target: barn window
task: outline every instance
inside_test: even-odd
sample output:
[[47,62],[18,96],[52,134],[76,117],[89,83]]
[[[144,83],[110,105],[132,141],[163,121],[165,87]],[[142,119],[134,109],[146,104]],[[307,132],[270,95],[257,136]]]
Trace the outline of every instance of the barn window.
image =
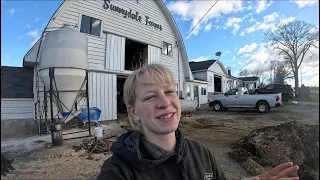
[[163,41],[162,53],[168,55],[172,55],[172,44],[168,43]]
[[91,17],[84,15],[82,15],[81,25],[80,32],[94,35],[96,36],[100,36],[101,30],[101,20]]

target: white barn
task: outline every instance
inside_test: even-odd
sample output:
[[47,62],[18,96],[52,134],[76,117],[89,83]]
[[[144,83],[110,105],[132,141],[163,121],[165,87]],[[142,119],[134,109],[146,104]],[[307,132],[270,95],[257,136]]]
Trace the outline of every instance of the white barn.
[[[88,40],[89,84],[89,95],[90,107],[95,106],[102,110],[100,120],[110,120],[117,119],[117,113],[123,111],[122,90],[125,79],[130,75],[135,68],[139,67],[144,63],[159,63],[165,65],[173,72],[176,79],[176,84],[180,96],[185,96],[187,89],[187,84],[204,84],[207,82],[198,82],[194,80],[189,66],[187,54],[180,33],[172,16],[162,0],[132,0],[128,1],[108,0],[93,1],[64,1],[53,15],[44,31],[50,31],[61,27],[65,24],[74,25],[76,30],[87,35]],[[34,67],[34,103],[39,102],[37,111],[43,107],[43,85],[37,73],[38,64],[39,40],[26,54],[23,60],[23,67]],[[194,93],[193,86],[188,86],[190,91]],[[193,96],[188,99],[196,99]],[[53,110],[57,111],[56,106]]]

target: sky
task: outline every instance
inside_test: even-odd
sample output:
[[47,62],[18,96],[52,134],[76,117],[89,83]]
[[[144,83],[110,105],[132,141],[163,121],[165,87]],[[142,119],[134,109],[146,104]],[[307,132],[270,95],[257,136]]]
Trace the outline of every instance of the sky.
[[[217,3],[216,0],[163,0],[174,18],[182,36],[187,50],[189,61],[200,61],[212,59],[217,59],[216,52],[221,52],[222,54],[219,59],[226,68],[230,68],[233,76],[238,77],[240,69],[265,69],[270,61],[279,58],[278,54],[273,51],[270,47],[270,43],[264,40],[264,33],[268,31],[275,31],[280,25],[297,20],[302,20],[315,25],[319,29],[319,1],[309,1],[281,0],[269,1],[261,0],[243,1],[239,0],[233,1],[219,0]],[[53,14],[62,2],[62,0],[39,0],[29,1],[1,0],[1,66],[22,66],[23,57],[34,43],[36,42]],[[304,62],[301,67],[302,73],[302,83],[309,86],[319,86],[319,49],[314,47],[307,55]],[[195,27],[198,22],[214,3],[216,3],[199,24]],[[291,80],[286,82],[293,85],[295,81]]]

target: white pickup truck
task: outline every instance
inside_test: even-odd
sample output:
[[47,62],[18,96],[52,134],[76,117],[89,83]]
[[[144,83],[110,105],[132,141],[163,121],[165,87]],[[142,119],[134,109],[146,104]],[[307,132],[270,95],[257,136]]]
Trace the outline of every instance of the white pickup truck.
[[260,113],[268,112],[271,108],[278,107],[282,106],[283,104],[282,100],[281,93],[275,94],[249,94],[249,93],[248,89],[244,87],[239,87],[241,88],[236,88],[230,90],[224,94],[218,95],[214,95],[210,100],[209,106],[214,108],[212,109],[215,111],[219,111],[226,110],[229,108],[248,108],[257,109]]

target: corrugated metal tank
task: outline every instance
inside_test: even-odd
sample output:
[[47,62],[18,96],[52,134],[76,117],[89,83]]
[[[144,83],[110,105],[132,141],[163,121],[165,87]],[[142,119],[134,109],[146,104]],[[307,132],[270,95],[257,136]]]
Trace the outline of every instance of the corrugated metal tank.
[[[41,48],[40,55],[40,64],[39,75],[46,89],[49,90],[50,88],[50,83],[49,68],[54,68],[54,75],[55,83],[53,83],[54,93],[55,94],[53,100],[57,106],[63,116],[66,116],[73,106],[75,104],[78,92],[69,92],[80,90],[86,75],[86,70],[88,70],[88,41],[87,36],[75,30],[69,26],[66,25],[59,29],[49,32],[44,36],[43,40],[43,44]],[[55,95],[58,95],[61,103],[56,103],[60,101],[58,101]]]

